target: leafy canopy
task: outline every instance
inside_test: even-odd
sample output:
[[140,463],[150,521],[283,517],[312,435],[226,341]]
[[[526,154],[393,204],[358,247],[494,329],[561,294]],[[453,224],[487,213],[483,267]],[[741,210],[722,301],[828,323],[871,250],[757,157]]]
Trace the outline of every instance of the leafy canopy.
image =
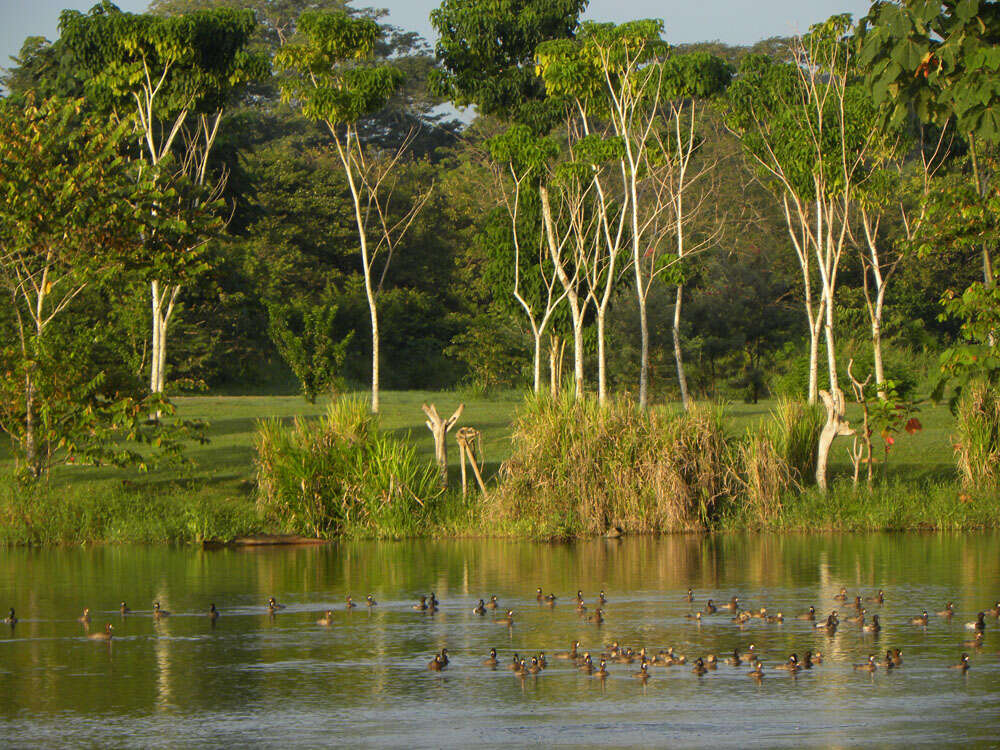
[[87,14],[65,9],[60,16],[61,43],[69,49],[86,77],[87,97],[107,109],[133,108],[141,92],[155,92],[153,116],[164,119],[182,111],[213,112],[220,110],[234,89],[252,80],[266,77],[268,73],[266,58],[247,50],[256,25],[253,11],[222,7],[168,17],[124,12],[105,0]]
[[275,56],[276,69],[296,73],[281,82],[283,99],[297,101],[308,118],[327,122],[334,126],[353,123],[380,110],[403,82],[403,74],[391,64],[365,65],[372,58],[382,31],[372,18],[354,18],[344,13],[312,11],[301,14],[298,22],[299,40],[284,46]]

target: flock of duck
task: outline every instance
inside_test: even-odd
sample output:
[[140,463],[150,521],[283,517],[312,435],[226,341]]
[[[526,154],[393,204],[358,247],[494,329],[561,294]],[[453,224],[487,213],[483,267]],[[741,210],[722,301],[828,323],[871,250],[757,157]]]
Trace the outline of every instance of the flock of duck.
[[[644,682],[651,678],[651,668],[687,665],[689,660],[672,646],[653,653],[644,646],[638,648],[624,647],[616,641],[606,645],[601,652],[580,651],[581,641],[575,640],[568,651],[555,654],[553,658],[571,662],[581,672],[603,681],[609,674],[608,664],[639,665],[632,677]],[[880,614],[867,608],[884,606],[886,596],[882,590],[871,596],[849,596],[846,587],[833,599],[847,611],[842,622],[839,610],[834,608],[823,618],[813,605],[793,619],[810,623],[832,637],[843,622],[864,633],[877,636],[882,628]],[[769,613],[766,607],[743,609],[738,596],[732,596],[726,603],[716,604],[710,597],[701,608],[690,610],[686,617],[699,622],[710,617],[731,614],[731,620],[741,630],[755,620],[768,624],[780,624],[786,620],[782,612]],[[969,650],[982,648],[988,616],[1000,619],[1000,600],[992,607],[978,612],[976,619],[964,625],[973,635],[961,645],[966,649],[952,668],[965,672],[970,669]],[[512,629],[515,625],[515,611],[500,606],[497,596],[479,600],[472,611],[481,618],[492,612],[492,622]],[[548,659],[543,651],[529,657],[515,653],[505,666],[522,679],[547,669]],[[724,661],[732,667],[749,667],[749,676],[758,681],[763,679],[765,667],[751,643],[745,653],[736,648]],[[902,651],[897,648],[887,648],[882,659],[872,652],[864,662],[854,665],[854,669],[871,673],[880,669],[891,670],[902,666]],[[797,653],[790,653],[784,661],[769,668],[795,674],[823,663],[822,653],[806,650],[801,659]],[[576,613],[587,622],[599,626],[603,624],[607,598],[604,591],[600,592],[592,612],[588,613],[582,591],[577,591],[574,600]],[[77,620],[82,623],[88,639],[107,642],[112,641],[114,626],[109,621],[101,631],[89,632],[92,617],[88,607]],[[718,668],[720,658],[710,653],[691,659],[689,670],[700,677]],[[430,614],[438,611],[441,603],[432,592],[411,606],[413,610]],[[427,668],[438,673],[450,665],[448,649],[443,647],[428,663]],[[539,586],[534,598],[540,606],[556,607],[557,597],[552,593],[545,595]],[[482,665],[494,669],[504,666],[496,649],[492,647]],[[910,625],[926,628],[933,618],[925,611],[908,619]],[[271,596],[263,608],[272,617],[287,607]],[[949,622],[957,612],[950,600],[935,616]],[[315,623],[329,628],[335,624],[334,611],[327,609]],[[172,615],[156,601],[151,613],[156,621]],[[205,612],[213,625],[221,613],[213,602]],[[13,628],[19,620],[11,607],[8,616],[1,621]],[[379,605],[373,596],[368,594],[363,605],[371,609]],[[123,600],[118,611],[123,617],[134,613]],[[358,606],[348,594],[344,607],[349,610]],[[696,601],[691,588],[686,593],[687,602],[693,606]]]

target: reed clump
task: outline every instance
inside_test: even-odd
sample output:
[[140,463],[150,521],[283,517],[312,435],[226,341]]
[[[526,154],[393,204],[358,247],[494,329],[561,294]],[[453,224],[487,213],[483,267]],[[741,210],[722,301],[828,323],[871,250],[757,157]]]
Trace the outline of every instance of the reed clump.
[[823,415],[817,406],[782,398],[766,420],[749,430],[746,437],[733,445],[731,477],[734,486],[733,499],[739,506],[742,517],[749,521],[764,524],[773,522],[783,511],[782,500],[795,492],[800,492],[813,480],[819,436],[823,423]]
[[964,389],[956,410],[956,432],[953,438],[957,465],[963,485],[967,487],[1000,488],[1000,391],[994,386],[984,383],[973,383]]
[[566,397],[559,399],[540,398],[531,401],[513,423],[512,456],[501,466],[498,485],[484,501],[482,523],[491,533],[514,533],[543,539],[616,533],[670,532],[703,529],[710,523],[716,501],[726,492],[727,442],[719,410],[700,406],[680,415],[662,410],[643,410],[627,397],[602,407],[593,401],[576,401]]
[[284,532],[312,534],[319,537],[346,535],[389,537],[411,536],[420,533],[440,495],[435,468],[428,460],[418,458],[415,447],[379,429],[377,419],[361,399],[343,398],[331,404],[325,416],[315,420],[296,419],[289,425],[273,419],[259,422],[255,438],[258,493],[257,505],[264,517]]

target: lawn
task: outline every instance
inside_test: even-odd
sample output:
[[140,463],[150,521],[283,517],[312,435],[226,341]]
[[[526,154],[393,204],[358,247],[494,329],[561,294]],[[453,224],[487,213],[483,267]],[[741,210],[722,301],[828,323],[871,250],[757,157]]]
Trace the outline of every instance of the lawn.
[[[208,396],[176,397],[179,418],[206,420],[208,444],[189,446],[186,454],[193,464],[183,469],[167,468],[142,474],[132,470],[86,467],[65,467],[55,470],[50,481],[54,487],[85,481],[123,480],[158,485],[182,478],[221,492],[244,491],[253,477],[253,433],[258,420],[272,418],[287,420],[320,416],[327,406],[322,399],[312,405],[300,396]],[[487,477],[493,475],[510,450],[510,425],[524,394],[513,392],[487,397],[451,392],[389,391],[382,393],[382,426],[414,441],[422,455],[433,458],[433,442],[421,409],[421,403],[434,403],[442,414],[450,413],[462,402],[466,407],[458,425],[475,427],[483,431]],[[889,456],[890,473],[947,479],[955,475],[950,437],[953,427],[953,417],[944,405],[927,405],[917,414],[924,428],[917,435],[900,434]],[[774,402],[762,401],[757,404],[729,403],[725,407],[735,433],[768,415]],[[832,467],[835,474],[850,472],[847,454],[848,441],[841,438],[833,446]],[[458,451],[453,439],[449,441],[449,460],[457,475]],[[4,455],[0,471],[9,471],[11,460]],[[856,419],[860,413],[852,408],[849,415]]]

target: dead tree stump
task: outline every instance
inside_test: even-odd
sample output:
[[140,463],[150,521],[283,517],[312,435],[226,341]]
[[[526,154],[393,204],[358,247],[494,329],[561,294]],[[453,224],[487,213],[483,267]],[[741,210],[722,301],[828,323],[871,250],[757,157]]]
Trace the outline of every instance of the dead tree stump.
[[429,405],[423,404],[422,409],[428,418],[425,423],[433,435],[435,446],[435,458],[439,468],[441,488],[446,488],[448,479],[448,469],[446,439],[447,434],[458,420],[464,409],[464,404],[460,404],[450,418],[443,420],[439,415],[434,404]]
[[484,453],[482,445],[482,432],[472,427],[462,427],[456,434],[456,440],[459,446],[461,470],[463,499],[467,492],[467,484],[466,461],[470,464],[478,484],[483,494],[486,495],[486,488],[481,475],[479,461],[484,462]]

